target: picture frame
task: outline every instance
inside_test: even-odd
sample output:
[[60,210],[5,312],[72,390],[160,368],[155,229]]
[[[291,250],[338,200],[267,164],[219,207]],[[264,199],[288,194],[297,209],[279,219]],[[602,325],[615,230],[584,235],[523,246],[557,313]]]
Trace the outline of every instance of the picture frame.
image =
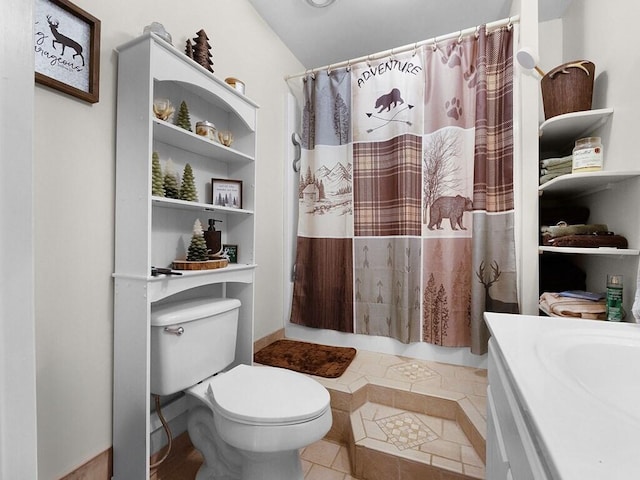
[[238,245],[226,244],[222,245],[223,253],[226,253],[228,256],[229,263],[238,263]]
[[213,205],[227,208],[242,209],[242,181],[236,180],[216,178],[211,178],[212,203]]
[[97,103],[99,99],[100,49],[101,21],[67,0],[35,0],[34,16],[35,82],[41,84],[90,103]]

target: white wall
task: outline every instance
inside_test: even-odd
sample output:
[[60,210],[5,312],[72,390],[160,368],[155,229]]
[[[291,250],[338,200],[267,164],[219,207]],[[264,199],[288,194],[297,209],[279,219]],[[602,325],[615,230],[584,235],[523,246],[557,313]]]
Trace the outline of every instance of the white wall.
[[[0,1],[0,30],[3,36],[0,52],[0,264],[2,268],[0,279],[0,479],[37,479],[36,456],[37,452],[36,429],[36,395],[33,246],[33,165],[32,142],[33,106],[33,56],[31,19],[33,4],[22,0]],[[27,24],[15,22],[13,15],[29,20]]]
[[[573,1],[563,18],[563,62],[586,58],[596,65],[593,108],[612,107],[614,111],[612,118],[599,132],[604,146],[604,170],[640,170],[636,141],[638,136],[638,113],[640,109],[640,97],[637,86],[640,75],[640,62],[635,43],[637,24],[640,13],[640,4],[633,0],[622,0],[611,4],[596,0]],[[598,195],[590,205],[592,222],[607,223],[611,229],[627,237],[632,248],[640,248],[640,225],[637,209],[640,204],[640,180],[634,179],[617,185],[614,189]],[[619,273],[625,275],[624,292],[624,305],[629,314],[636,286],[637,257],[614,258],[600,257],[582,261],[588,271],[587,288],[596,291],[603,291],[606,285],[606,273]]]
[[283,327],[282,261],[284,137],[286,88],[283,75],[302,70],[302,66],[259,17],[246,0],[222,0],[171,2],[113,0],[108,2],[93,0],[74,0],[75,4],[102,20],[100,102],[92,105],[40,86],[35,91],[35,226],[38,423],[38,471],[42,479],[58,478],[111,446],[112,342],[112,280],[114,244],[115,86],[117,58],[113,48],[141,34],[144,26],[154,21],[162,22],[173,37],[173,44],[180,48],[203,27],[210,38],[215,74],[220,78],[234,76],[246,81],[246,94],[260,105],[257,170],[257,236],[256,314],[255,337],[259,338]]

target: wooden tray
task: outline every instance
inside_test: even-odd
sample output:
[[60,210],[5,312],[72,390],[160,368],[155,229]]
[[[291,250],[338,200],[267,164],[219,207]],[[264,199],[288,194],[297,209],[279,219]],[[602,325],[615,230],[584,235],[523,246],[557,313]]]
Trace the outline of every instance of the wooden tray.
[[228,259],[215,259],[217,260],[199,261],[173,261],[173,269],[178,270],[205,270],[223,268],[228,265]]

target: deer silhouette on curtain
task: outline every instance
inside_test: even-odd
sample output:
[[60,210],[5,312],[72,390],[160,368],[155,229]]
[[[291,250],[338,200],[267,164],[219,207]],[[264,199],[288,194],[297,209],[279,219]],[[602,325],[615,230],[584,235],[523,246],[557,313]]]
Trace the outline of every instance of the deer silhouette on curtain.
[[513,200],[512,26],[486,32],[483,26],[474,35],[345,68],[306,75],[303,86],[304,96],[296,267],[291,322],[307,326],[391,337],[405,343],[422,341],[447,346],[471,346],[472,353],[486,352],[488,335],[482,314],[487,309],[517,311]]

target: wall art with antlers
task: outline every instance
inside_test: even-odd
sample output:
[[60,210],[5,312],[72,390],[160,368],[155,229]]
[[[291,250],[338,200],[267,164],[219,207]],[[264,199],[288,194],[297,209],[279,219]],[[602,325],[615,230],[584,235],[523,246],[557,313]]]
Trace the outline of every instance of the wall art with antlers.
[[37,83],[53,88],[91,103],[97,103],[99,98],[100,32],[101,22],[91,15],[67,0],[35,0],[34,20],[35,79]]

